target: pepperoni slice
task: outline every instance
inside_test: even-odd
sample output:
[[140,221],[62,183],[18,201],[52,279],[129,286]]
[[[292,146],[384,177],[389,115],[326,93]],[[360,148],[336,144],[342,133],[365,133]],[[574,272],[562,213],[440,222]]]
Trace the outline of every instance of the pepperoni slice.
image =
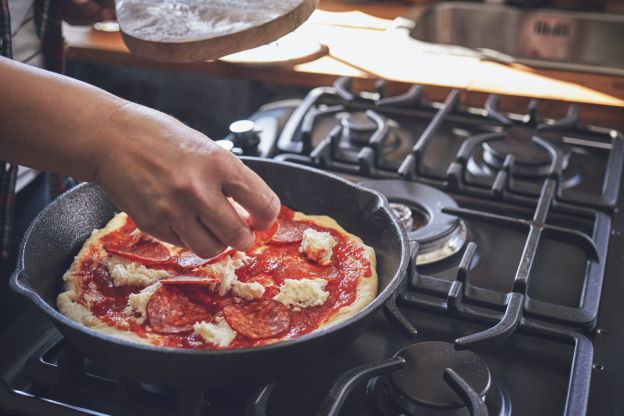
[[80,289],[85,299],[89,297],[93,303],[93,297],[103,296],[109,299],[120,299],[125,303],[129,294],[139,292],[142,288],[134,286],[124,286],[116,287],[113,282],[113,278],[108,270],[103,264],[88,260],[83,263],[81,270],[84,276],[81,284]]
[[143,239],[141,239],[126,247],[106,246],[104,247],[107,252],[135,261],[145,265],[165,265],[171,263],[171,258],[168,249],[160,242]]
[[252,339],[263,339],[275,336],[287,330],[290,324],[290,312],[286,306],[274,300],[268,299],[255,302],[228,305],[223,308],[223,312],[226,320],[231,327],[240,334]]
[[204,306],[190,302],[187,296],[177,288],[169,286],[162,286],[151,296],[147,306],[147,315],[151,326],[154,331],[161,334],[181,334],[191,332],[193,328],[194,323],[202,320],[209,321],[210,315]]
[[231,248],[229,248],[224,251],[216,256],[209,259],[204,263],[207,264],[211,264],[216,263],[220,261],[224,258],[228,256],[232,255],[237,251]]
[[292,220],[294,216],[295,212],[291,209],[284,205],[282,205],[279,213],[278,218],[280,221],[285,220]]
[[259,246],[271,240],[271,239],[278,230],[278,222],[276,221],[270,226],[266,230],[260,231],[254,231],[255,237],[255,241],[254,245]]
[[235,253],[234,249],[229,248],[224,251],[216,256],[208,259],[202,258],[189,251],[184,251],[177,256],[175,262],[179,268],[186,270],[192,269],[209,264],[213,264],[221,260],[225,257],[231,255]]
[[304,231],[310,227],[309,225],[304,223],[291,220],[280,220],[278,223],[278,227],[276,232],[271,240],[271,242],[279,244],[285,244],[298,242],[302,240]]
[[105,246],[109,246],[120,247],[124,245],[130,245],[137,241],[140,235],[140,233],[134,231],[137,229],[136,225],[132,219],[128,217],[125,224],[114,232],[107,234],[102,237],[102,241]]
[[207,263],[209,259],[202,258],[189,251],[184,251],[178,255],[175,261],[178,267],[182,269],[193,269],[197,267],[201,266]]
[[158,280],[160,283],[166,285],[190,285],[203,286],[216,283],[221,281],[212,277],[200,276],[196,276],[181,275],[177,276],[174,276]]

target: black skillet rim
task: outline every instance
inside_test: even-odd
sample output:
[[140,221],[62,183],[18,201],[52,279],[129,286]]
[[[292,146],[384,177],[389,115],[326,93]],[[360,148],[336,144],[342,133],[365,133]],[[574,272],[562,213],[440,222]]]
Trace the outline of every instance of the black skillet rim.
[[335,332],[372,313],[390,298],[401,282],[400,277],[406,272],[409,259],[409,246],[407,233],[390,210],[387,198],[379,192],[349,181],[333,174],[310,167],[288,162],[251,157],[240,157],[243,162],[249,160],[254,162],[278,165],[284,165],[322,175],[355,188],[359,191],[373,195],[380,204],[380,208],[387,212],[390,222],[399,233],[402,248],[401,261],[397,270],[384,290],[376,296],[374,300],[356,314],[338,323],[304,335],[296,338],[265,346],[220,350],[202,350],[186,349],[148,345],[121,339],[113,336],[100,333],[70,319],[44,301],[39,294],[31,288],[24,287],[17,281],[22,275],[26,280],[30,280],[24,270],[25,247],[33,228],[44,218],[48,210],[66,198],[86,187],[98,186],[90,183],[83,183],[73,188],[57,198],[41,211],[30,224],[20,244],[17,267],[10,279],[10,285],[11,289],[30,300],[41,310],[52,319],[79,331],[84,332],[104,342],[111,342],[121,346],[141,349],[159,353],[172,353],[188,355],[235,355],[247,353],[286,349],[292,346]]

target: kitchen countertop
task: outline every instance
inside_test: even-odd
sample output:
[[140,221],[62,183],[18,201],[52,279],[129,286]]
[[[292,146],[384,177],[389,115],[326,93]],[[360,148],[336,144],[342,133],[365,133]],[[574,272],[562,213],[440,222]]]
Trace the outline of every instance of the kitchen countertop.
[[[462,89],[464,102],[471,103],[483,99],[483,93],[497,93],[507,97],[512,112],[516,102],[514,96],[530,96],[551,100],[561,100],[580,103],[598,104],[602,107],[581,105],[581,114],[585,120],[609,124],[619,128],[624,127],[624,77],[620,77],[530,68],[519,65],[506,65],[474,58],[417,52],[406,36],[387,29],[393,23],[390,19],[404,13],[408,6],[399,3],[387,2],[381,4],[322,0],[319,9],[297,32],[301,35],[328,46],[329,54],[313,61],[291,66],[255,68],[234,65],[216,61],[196,63],[164,63],[150,61],[131,55],[117,32],[98,32],[89,27],[64,26],[69,60],[87,61],[206,73],[215,76],[252,79],[268,82],[312,87],[330,84],[339,76],[351,76],[356,78],[356,87],[370,88],[376,79],[382,78],[390,81],[390,92],[404,90],[409,83],[419,83],[434,86],[428,89],[432,99],[436,99],[436,90],[442,96],[451,88]],[[565,110],[562,105],[546,102],[545,107],[552,108],[555,116]]]

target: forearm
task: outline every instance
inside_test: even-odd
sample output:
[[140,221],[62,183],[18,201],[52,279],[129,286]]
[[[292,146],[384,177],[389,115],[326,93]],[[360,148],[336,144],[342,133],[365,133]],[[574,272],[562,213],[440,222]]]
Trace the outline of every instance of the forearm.
[[0,57],[0,131],[0,160],[10,161],[42,170],[73,176],[86,180],[93,180],[101,159],[105,153],[105,148],[111,144],[102,139],[107,127],[113,125],[115,115],[121,113],[127,102],[100,89],[72,79],[17,63]]
[[[250,246],[255,241],[251,228],[265,230],[277,217],[280,206],[279,199],[260,178],[231,153],[220,147],[205,136],[171,117],[157,111],[122,100],[94,87],[66,78],[0,59],[0,160],[5,160],[98,183],[118,208],[127,212],[144,231],[170,243],[189,247],[205,259],[216,255],[228,246],[241,250]],[[231,197],[245,209],[238,211],[226,197]]]

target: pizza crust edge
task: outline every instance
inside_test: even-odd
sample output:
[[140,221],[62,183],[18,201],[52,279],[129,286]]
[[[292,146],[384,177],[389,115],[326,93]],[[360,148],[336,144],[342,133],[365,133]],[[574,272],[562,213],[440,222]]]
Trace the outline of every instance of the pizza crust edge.
[[333,218],[323,215],[307,215],[299,212],[295,212],[294,219],[311,221],[320,226],[334,229],[351,241],[364,249],[365,255],[371,266],[371,274],[361,279],[358,285],[356,298],[353,303],[341,309],[322,323],[314,331],[323,328],[344,320],[354,315],[374,300],[377,295],[378,278],[376,268],[376,257],[374,249],[363,242],[361,238],[350,233],[337,223]]
[[146,339],[141,337],[135,333],[130,331],[123,331],[108,325],[97,318],[89,309],[78,302],[78,294],[75,289],[79,275],[77,270],[83,258],[87,256],[92,247],[96,247],[96,256],[103,258],[106,254],[100,241],[101,237],[123,226],[126,222],[127,214],[122,212],[115,215],[103,228],[93,230],[90,236],[85,242],[69,268],[63,275],[63,279],[65,283],[65,291],[60,293],[57,297],[57,307],[60,312],[67,317],[72,320],[83,325],[88,328],[120,339],[150,345],[154,345],[155,337],[151,342],[148,334]]

